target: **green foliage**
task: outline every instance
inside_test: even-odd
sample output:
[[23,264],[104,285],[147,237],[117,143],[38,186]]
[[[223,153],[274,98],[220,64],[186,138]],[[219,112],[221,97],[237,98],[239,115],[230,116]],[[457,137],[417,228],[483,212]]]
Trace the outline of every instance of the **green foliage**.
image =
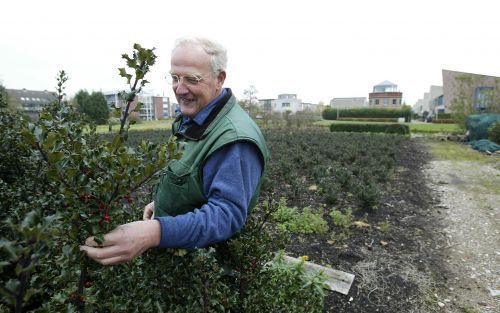
[[432,123],[439,124],[456,124],[458,121],[454,119],[450,118],[451,119],[440,118],[438,119],[436,119],[432,120]]
[[334,225],[341,228],[342,229],[347,230],[351,227],[353,220],[352,212],[352,208],[347,209],[345,214],[335,208],[330,211],[329,215],[332,219]]
[[382,233],[388,233],[390,229],[390,223],[388,221],[384,221],[384,222],[379,223],[379,228]]
[[322,114],[323,119],[330,120],[335,120],[339,117],[340,118],[397,118],[404,117],[406,122],[409,122],[411,118],[411,107],[407,106],[404,106],[400,109],[394,109],[372,108],[343,109],[338,110],[333,108],[328,108],[323,111]]
[[102,92],[93,92],[90,94],[85,90],[80,90],[75,96],[76,102],[80,111],[86,115],[92,122],[99,124],[104,124],[107,122],[110,112],[105,98]]
[[263,181],[262,194],[278,194],[290,201],[296,201],[305,197],[304,193],[309,193],[306,186],[317,185],[316,193],[324,197],[327,204],[333,205],[348,200],[363,204],[377,206],[382,194],[383,186],[389,179],[399,147],[406,141],[407,137],[395,135],[364,133],[331,133],[320,129],[303,131],[295,130],[274,130],[263,132],[271,154],[280,158],[271,158],[267,171],[267,178]]
[[12,112],[18,111],[21,109],[21,105],[19,102],[19,100],[14,97],[10,96],[6,89],[3,85],[0,84],[0,109],[1,109]]
[[453,118],[453,114],[451,113],[438,113],[437,118],[438,120],[445,119],[451,119]]
[[330,211],[329,216],[331,217],[332,221],[335,226],[337,230],[333,230],[330,239],[334,242],[343,240],[349,237],[351,233],[350,229],[353,224],[353,219],[352,210],[349,206],[345,213],[344,213],[334,208]]
[[497,144],[500,144],[500,121],[492,124],[488,130],[489,139]]
[[278,209],[272,216],[274,220],[278,225],[281,230],[295,233],[310,234],[316,233],[317,234],[323,234],[327,232],[328,228],[327,222],[322,217],[322,212],[314,213],[311,208],[307,207],[302,210],[302,212],[298,212],[297,208],[293,208],[287,207],[285,198],[281,198],[280,200]]
[[395,118],[370,118],[350,117],[341,117],[336,120],[341,121],[350,121],[369,122],[373,122],[392,123],[397,123],[399,119]]
[[10,98],[4,86],[0,85],[0,109],[4,109],[8,107],[9,99]]
[[317,272],[313,274],[309,274],[305,273],[303,260],[295,264],[289,264],[284,261],[282,254],[279,254],[273,262],[271,266],[264,267],[260,272],[259,277],[259,285],[265,293],[255,289],[251,290],[239,311],[242,312],[302,312],[306,313],[323,312],[323,300],[325,295],[324,286],[325,277],[322,272]]
[[408,125],[402,124],[375,124],[343,123],[335,123],[330,125],[330,131],[335,132],[363,132],[384,133],[406,135],[410,133]]
[[[35,124],[29,123],[15,114],[2,114],[0,128],[5,131],[6,136],[2,136],[2,148],[5,155],[1,163],[1,181],[2,217],[10,217],[2,222],[1,252],[7,256],[2,263],[2,268],[15,268],[14,275],[4,270],[1,279],[1,290],[6,294],[5,303],[16,312],[22,312],[24,307],[35,306],[40,297],[57,297],[63,304],[78,307],[84,306],[84,283],[89,274],[89,262],[78,250],[79,245],[89,236],[93,235],[102,240],[102,235],[116,226],[133,218],[132,195],[142,186],[156,176],[171,158],[178,158],[179,154],[173,137],[165,144],[154,144],[144,141],[135,149],[124,147],[124,135],[117,134],[111,142],[99,140],[94,127],[86,128],[75,109],[62,100],[66,75],[62,70],[58,79],[58,101],[44,108]],[[42,288],[38,285],[54,285],[50,288]],[[51,290],[59,290],[59,294],[50,294]],[[57,227],[56,219],[65,227]],[[53,276],[52,272],[61,272],[61,275]],[[94,275],[100,272],[95,270]]]

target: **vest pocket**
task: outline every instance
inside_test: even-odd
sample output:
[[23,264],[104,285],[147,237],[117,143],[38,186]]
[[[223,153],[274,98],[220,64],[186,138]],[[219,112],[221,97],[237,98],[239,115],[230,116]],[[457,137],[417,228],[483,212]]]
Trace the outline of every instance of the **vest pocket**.
[[174,185],[178,188],[187,191],[188,185],[187,184],[190,172],[189,171],[189,167],[182,162],[178,160],[172,160],[163,174],[164,174],[164,178],[168,184]]

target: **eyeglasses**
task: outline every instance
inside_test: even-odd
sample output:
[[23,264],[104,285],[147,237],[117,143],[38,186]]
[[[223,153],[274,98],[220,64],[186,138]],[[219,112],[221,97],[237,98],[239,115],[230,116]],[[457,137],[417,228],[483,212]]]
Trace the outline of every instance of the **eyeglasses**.
[[180,76],[176,74],[168,74],[166,77],[168,83],[174,86],[175,86],[181,83],[181,79],[186,85],[190,86],[194,86],[200,83],[204,78],[204,76],[195,74],[191,74],[184,76]]

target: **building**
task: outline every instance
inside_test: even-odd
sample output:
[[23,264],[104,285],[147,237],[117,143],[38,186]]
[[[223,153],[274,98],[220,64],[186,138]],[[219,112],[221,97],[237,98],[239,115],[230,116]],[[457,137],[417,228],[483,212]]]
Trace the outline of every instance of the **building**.
[[439,115],[439,113],[448,113],[452,112],[452,103],[455,101],[464,101],[470,103],[476,111],[485,111],[491,105],[492,101],[500,101],[500,77],[446,70],[442,69],[442,76],[443,86],[431,86],[429,92],[424,93],[424,97],[418,100],[413,107],[413,112],[421,116],[428,117],[426,116],[434,117]]
[[500,77],[447,70],[443,69],[442,71],[443,83],[443,95],[442,106],[445,112],[452,112],[452,102],[462,99],[471,103],[474,109],[479,112],[484,111],[491,105],[493,101],[500,101]]
[[42,111],[43,107],[57,100],[57,93],[48,91],[47,90],[41,91],[30,90],[24,89],[6,89],[10,97],[14,98],[21,106],[23,112],[31,119],[37,119],[40,112]]
[[334,98],[330,101],[330,105],[332,108],[345,109],[367,107],[366,97],[346,97],[344,98]]
[[373,92],[369,94],[369,107],[377,108],[397,108],[401,107],[402,103],[402,92],[399,92],[396,84],[388,81],[383,81],[373,87]]
[[423,117],[434,117],[436,114],[444,112],[443,101],[443,87],[441,86],[431,85],[429,91],[424,94],[423,98],[419,99],[413,107],[413,112]]
[[296,94],[280,94],[277,99],[259,99],[259,104],[264,110],[278,112],[284,113],[283,112],[289,111],[293,113],[304,110],[309,108],[309,109],[313,107],[313,105],[308,103],[302,103],[301,99],[298,99]]
[[[159,120],[172,117],[174,113],[172,106],[168,97],[155,96],[150,93],[143,91],[137,96],[131,104],[129,110],[130,111],[134,110],[140,101],[143,105],[139,111],[139,115],[142,120]],[[124,100],[120,96],[119,91],[111,91],[109,92],[103,92],[107,102],[108,106],[112,109],[120,107],[124,107],[126,104]]]

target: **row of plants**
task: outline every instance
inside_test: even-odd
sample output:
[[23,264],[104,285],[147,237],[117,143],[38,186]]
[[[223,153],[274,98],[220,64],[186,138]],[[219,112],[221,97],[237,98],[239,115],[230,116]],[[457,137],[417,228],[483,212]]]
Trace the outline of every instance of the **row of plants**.
[[389,180],[400,144],[408,138],[403,136],[386,134],[330,132],[320,129],[309,129],[305,131],[297,130],[271,130],[263,132],[272,156],[263,185],[263,192],[270,194],[277,193],[294,202],[309,192],[308,188],[324,198],[326,204],[336,204],[340,199],[348,197],[354,199],[361,207],[369,209],[377,207],[382,191],[382,186]]
[[457,120],[453,119],[448,119],[441,118],[437,119],[433,119],[432,122],[432,123],[439,124],[457,124],[458,122]]
[[410,106],[404,106],[400,109],[373,108],[364,108],[342,109],[326,108],[322,113],[323,119],[330,120],[335,120],[339,118],[354,118],[352,117],[361,118],[399,118],[404,117],[406,122],[410,122],[412,113]]
[[399,119],[395,118],[372,118],[352,117],[340,117],[335,120],[342,121],[352,121],[371,122],[378,122],[393,123],[397,123]]
[[382,133],[393,134],[406,135],[410,135],[410,130],[408,125],[404,124],[388,123],[379,123],[375,124],[371,123],[367,124],[355,123],[334,123],[330,125],[330,131],[335,132],[361,132]]

